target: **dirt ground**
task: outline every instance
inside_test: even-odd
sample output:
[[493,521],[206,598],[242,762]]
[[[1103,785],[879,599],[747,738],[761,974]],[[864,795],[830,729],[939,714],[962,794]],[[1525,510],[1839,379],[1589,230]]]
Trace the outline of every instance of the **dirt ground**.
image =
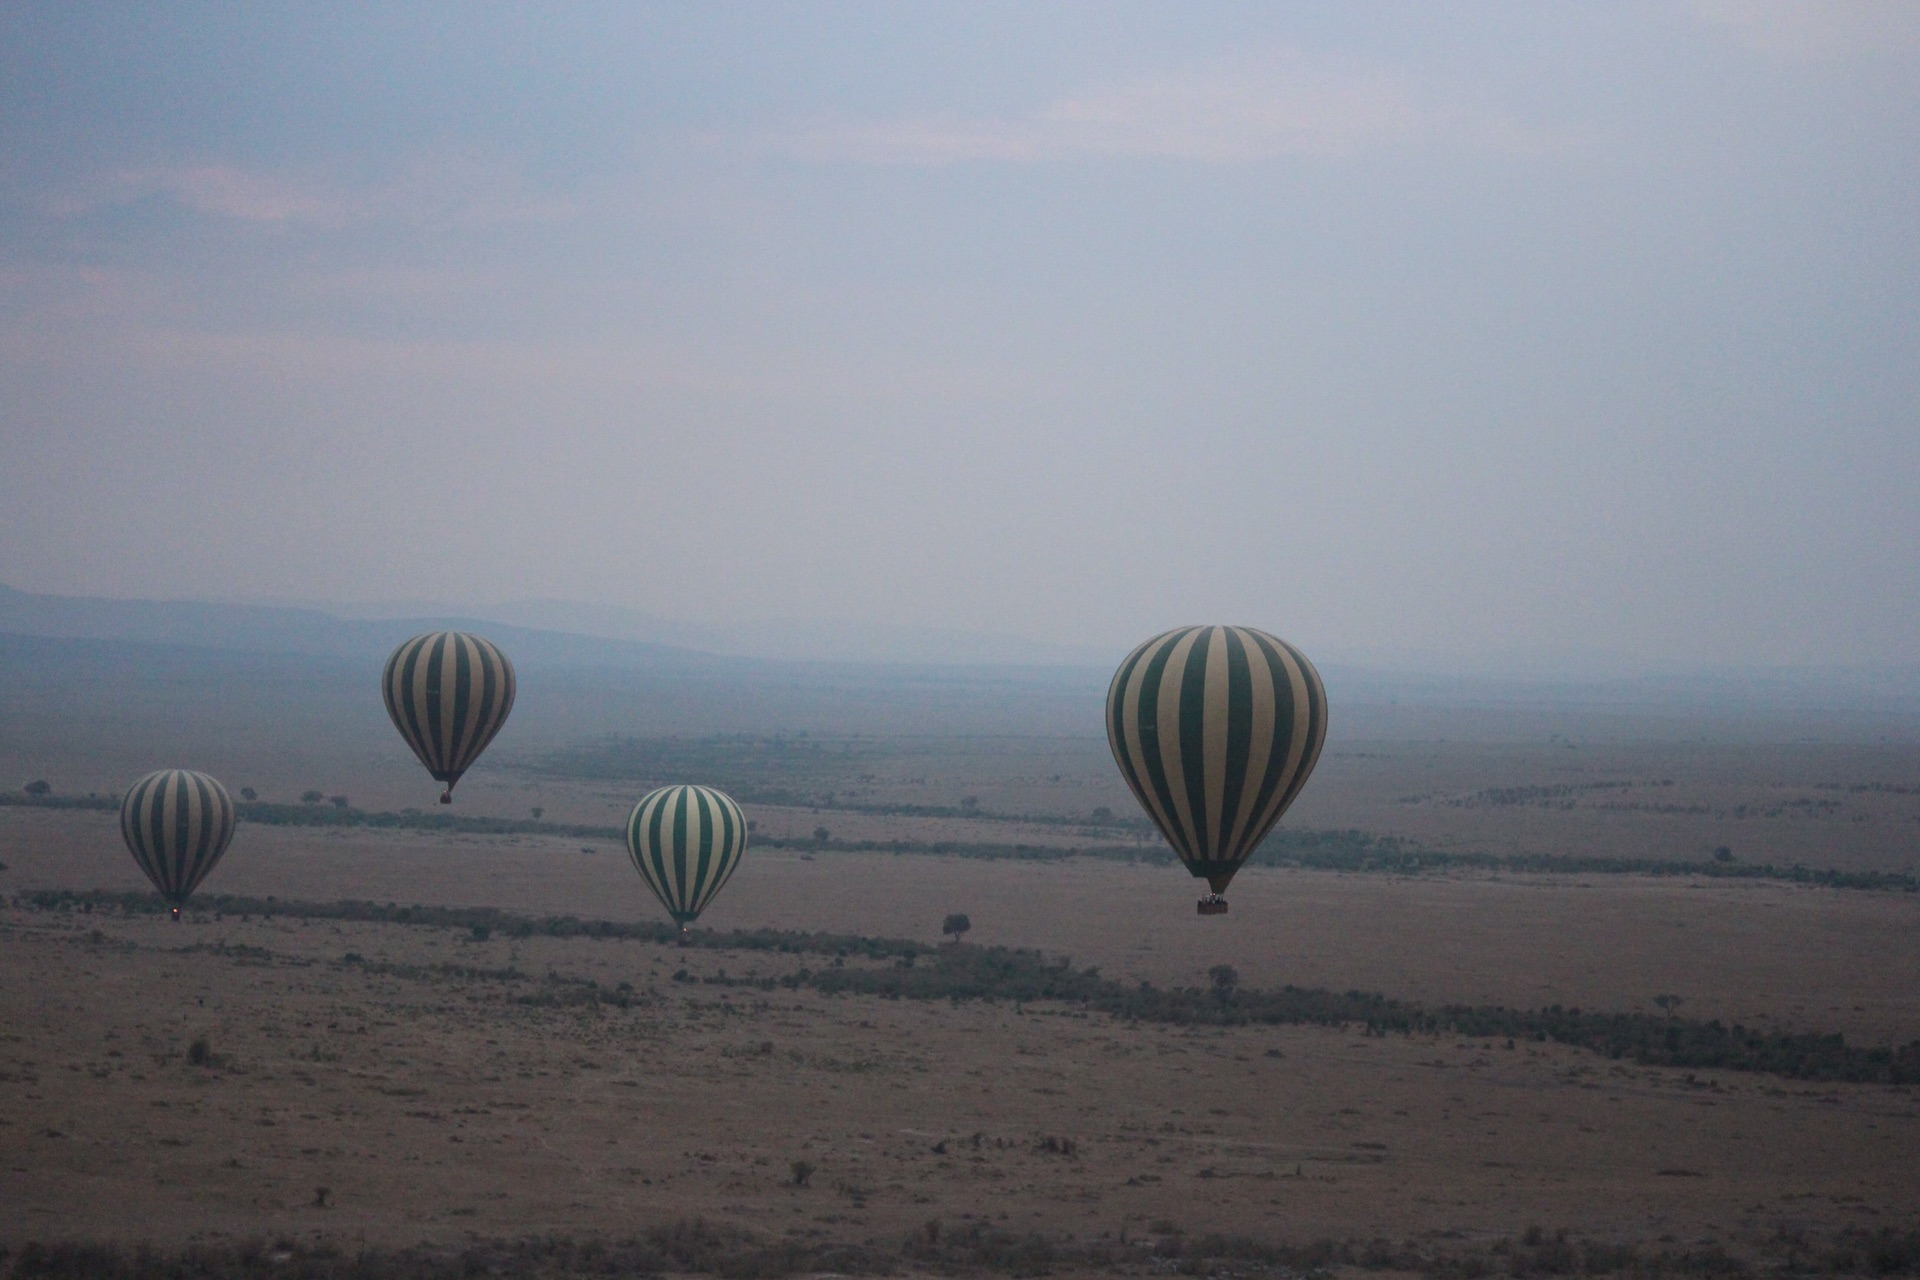
[[[1415,741],[1348,738],[1337,725],[1314,776],[1285,821],[1294,829],[1357,830],[1444,851],[1702,861],[1722,847],[1742,863],[1920,874],[1920,742],[1884,742],[1604,741]],[[1057,844],[1126,842],[1127,832],[953,817],[943,819],[851,812],[845,804],[957,807],[972,796],[986,814],[1084,818],[1100,807],[1127,818],[1138,812],[1099,736],[848,738],[830,744],[848,756],[792,783],[798,790],[832,792],[839,806],[752,806],[767,835],[802,838],[824,824],[837,839]],[[44,718],[0,721],[0,787],[45,777],[57,792],[116,794],[147,769],[174,765],[210,770],[235,791],[250,785],[266,800],[290,802],[311,788],[369,810],[433,809],[439,792],[385,724],[368,724],[362,734],[269,739],[259,727],[190,749],[160,735],[60,725]],[[455,813],[526,819],[537,806],[550,821],[617,826],[646,788],[666,781],[726,781],[697,776],[598,780],[543,773],[548,747],[514,741],[511,728],[457,787]]]
[[[694,1214],[775,1236],[892,1241],[936,1218],[1096,1240],[1165,1223],[1277,1239],[1384,1235],[1484,1239],[1541,1224],[1631,1241],[1737,1241],[1784,1225],[1920,1226],[1920,1116],[1912,1090],[1640,1068],[1560,1047],[1300,1029],[1196,1030],[1121,1023],[1060,1008],[941,1004],[694,986],[670,975],[775,973],[804,959],[587,940],[475,938],[451,930],[314,921],[61,915],[0,910],[0,1242],[80,1238],[165,1243],[270,1234],[395,1244],[554,1232],[618,1232]],[[1292,982],[1418,998],[1645,1010],[1660,992],[1683,996],[1682,1013],[1901,1042],[1920,1034],[1916,896],[1628,877],[1388,878],[1253,869],[1236,881],[1229,917],[1196,918],[1192,883],[1175,868],[1087,860],[1041,864],[755,850],[704,923],[935,938],[947,911],[971,914],[969,943],[1038,946],[1117,976],[1196,984],[1213,963],[1234,963],[1249,987]],[[655,912],[620,850],[590,843],[246,827],[205,891],[316,900],[351,897],[643,920]],[[109,815],[0,809],[0,889],[141,887]],[[634,1006],[549,1007],[538,1002],[547,975],[633,987]],[[816,1167],[806,1187],[793,1185],[793,1161]]]
[[[1113,978],[1204,986],[1209,967],[1230,962],[1249,986],[1299,985],[1372,990],[1423,1001],[1654,1011],[1656,995],[1678,995],[1685,1016],[1807,1031],[1839,1031],[1867,1043],[1904,1043],[1920,1033],[1920,895],[1821,889],[1766,882],[1623,876],[1385,876],[1250,867],[1234,880],[1227,917],[1198,918],[1191,906],[1200,886],[1176,866],[1089,859],[1034,863],[829,852],[809,856],[750,847],[741,869],[701,922],[712,927],[835,931],[938,942],[946,914],[968,913],[973,943],[1031,947],[1099,967]],[[620,846],[608,842],[246,825],[203,891],[288,898],[485,906],[604,919],[653,919],[659,914]],[[144,890],[148,887],[123,849],[113,814],[0,808],[0,892],[48,888]]]
[[[4,922],[0,1231],[7,1238],[101,1238],[162,1243],[275,1233],[397,1244],[552,1231],[611,1233],[694,1213],[762,1232],[892,1241],[936,1217],[1095,1238],[1158,1221],[1269,1238],[1511,1234],[1537,1222],[1620,1239],[1732,1240],[1780,1222],[1913,1224],[1920,1117],[1908,1090],[1793,1085],[1764,1077],[1639,1069],[1556,1048],[1303,1030],[1181,1031],[1050,1010],[731,992],[667,981],[672,968],[751,970],[757,958],[624,942],[472,940],[434,929],[259,920],[191,923],[15,914]],[[631,1010],[544,1008],[515,998],[541,985],[381,969],[462,964],[632,983],[642,998]],[[212,1059],[197,1066],[185,1054],[203,1036]],[[816,1168],[805,1188],[792,1182],[798,1160]]]
[[[621,942],[471,936],[437,928],[190,916],[182,923],[0,908],[0,1247],[35,1239],[179,1242],[274,1235],[393,1245],[567,1232],[618,1234],[692,1215],[797,1239],[890,1243],[936,1219],[1096,1241],[1181,1226],[1296,1242],[1324,1236],[1483,1241],[1539,1225],[1645,1244],[1747,1241],[1785,1228],[1920,1227],[1920,1113],[1912,1090],[1638,1068],[1562,1047],[1290,1029],[1206,1031],[1122,1023],[1061,1009],[750,992],[672,979],[777,970],[777,958]],[[1627,875],[1354,875],[1250,867],[1234,882],[1229,916],[1196,917],[1197,884],[1174,866],[1089,859],[1031,863],[776,849],[759,846],[702,923],[938,940],[947,913],[969,914],[968,944],[1034,947],[1126,980],[1194,986],[1225,962],[1247,987],[1328,986],[1417,1000],[1643,1011],[1674,995],[1681,1015],[1900,1044],[1920,1036],[1920,895]],[[1701,859],[1723,844],[1741,861],[1892,871],[1920,869],[1920,749],[1906,742],[1607,741],[1563,736],[1530,742],[1335,739],[1289,825],[1357,830],[1454,850]],[[203,891],[323,902],[351,898],[635,920],[659,915],[615,841],[244,826]],[[1049,844],[1082,839],[1073,823],[1014,823],[990,816],[1133,812],[1098,738],[983,737],[839,743],[851,764],[823,782],[841,805],[748,806],[763,836]],[[206,730],[188,759],[167,738],[49,714],[10,720],[0,738],[0,786],[46,776],[60,793],[113,792],[146,767],[192,764],[283,802],[313,787],[369,810],[432,809],[437,790],[381,726],[292,736],[234,713],[245,733]],[[0,807],[0,901],[41,888],[145,890],[109,813]],[[542,773],[540,750],[505,738],[461,786],[455,812],[614,826],[642,785]],[[548,975],[633,987],[631,1006],[542,1004]],[[971,797],[985,817],[851,813],[845,804],[959,806]]]

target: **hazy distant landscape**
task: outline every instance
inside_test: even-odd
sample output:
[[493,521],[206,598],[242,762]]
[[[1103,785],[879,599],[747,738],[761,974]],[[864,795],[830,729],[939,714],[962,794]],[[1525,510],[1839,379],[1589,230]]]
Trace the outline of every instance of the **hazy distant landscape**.
[[[205,1249],[273,1233],[311,1267],[342,1234],[384,1250],[556,1232],[627,1236],[635,1203],[682,1235],[629,1245],[653,1269],[971,1269],[1100,1274],[1166,1265],[1489,1267],[1553,1248],[1655,1270],[1778,1264],[1778,1223],[1827,1260],[1913,1232],[1920,1005],[1903,963],[1920,928],[1920,733],[1900,702],[1821,700],[1807,680],[1773,703],[1732,682],[1610,690],[1328,673],[1336,727],[1312,787],[1234,887],[1229,917],[1195,919],[1192,886],[1121,786],[1101,732],[1102,674],[1092,668],[779,663],[501,628],[524,646],[515,719],[446,810],[386,723],[375,688],[381,645],[421,623],[316,623],[299,649],[260,619],[177,608],[162,642],[150,608],[92,609],[85,636],[0,636],[0,768],[19,779],[0,811],[6,921],[11,1237],[143,1241]],[[748,860],[687,951],[672,946],[621,847],[618,824],[646,788],[694,777],[731,791],[755,825]],[[137,771],[177,762],[254,790],[233,848],[181,926],[161,922],[115,828],[115,797]],[[670,1081],[700,1081],[703,1106],[656,1134]],[[974,925],[958,950],[937,929],[958,910]]]

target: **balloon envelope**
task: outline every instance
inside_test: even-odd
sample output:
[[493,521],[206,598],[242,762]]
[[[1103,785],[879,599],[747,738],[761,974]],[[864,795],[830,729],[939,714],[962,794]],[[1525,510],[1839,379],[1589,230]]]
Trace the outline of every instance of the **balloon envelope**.
[[1150,817],[1194,876],[1206,879],[1216,896],[1279,820],[1311,774],[1325,738],[1328,712],[1324,687],[1312,664],[1296,648],[1264,632],[1245,627],[1195,626],[1169,631],[1140,645],[1123,661],[1109,688],[1106,719],[1110,745],[1122,775]]
[[515,699],[516,681],[513,665],[498,648],[479,636],[452,630],[419,635],[400,645],[385,665],[382,688],[386,707],[395,726],[434,779],[446,784],[441,801],[450,804],[452,787],[503,727]]
[[219,860],[232,838],[236,817],[233,801],[224,787],[212,777],[195,771],[172,769],[153,772],[135,782],[123,800],[120,817],[123,837],[138,865],[176,912]]
[[734,873],[747,845],[746,823],[740,807],[724,793],[705,786],[679,785],[659,788],[642,798],[631,812],[626,828],[627,847],[637,870],[675,921],[684,926],[695,920]]

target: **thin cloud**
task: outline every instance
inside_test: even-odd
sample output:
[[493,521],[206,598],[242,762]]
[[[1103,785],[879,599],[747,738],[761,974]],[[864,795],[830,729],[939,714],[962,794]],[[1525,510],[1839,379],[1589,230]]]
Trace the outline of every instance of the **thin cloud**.
[[198,163],[118,169],[41,199],[42,210],[59,218],[157,200],[202,216],[252,224],[329,227],[376,221],[481,224],[557,221],[572,214],[569,201],[534,191],[518,167],[498,160],[460,156],[421,161],[390,177],[361,182],[331,175],[248,169],[223,163]]
[[66,190],[49,193],[38,202],[43,211],[57,217],[81,216],[100,209],[125,206],[157,199],[197,213],[258,223],[303,222],[339,221],[346,207],[336,195],[310,183],[302,183],[277,174],[251,172],[228,165],[205,163],[164,167],[126,168],[95,176]]
[[1920,48],[1920,4],[1912,0],[1695,0],[1694,10],[1701,19],[1728,32],[1740,44],[1755,53],[1785,62],[1835,62],[1872,54]]
[[1165,71],[1078,93],[1022,118],[972,119],[947,116],[829,123],[772,137],[768,145],[797,159],[887,165],[939,165],[971,161],[1030,163],[1078,157],[1174,159],[1214,163],[1241,163],[1287,157],[1327,158],[1445,138],[1501,149],[1532,149],[1542,143],[1514,122],[1437,100],[1433,93],[1393,72],[1287,50],[1218,64]]

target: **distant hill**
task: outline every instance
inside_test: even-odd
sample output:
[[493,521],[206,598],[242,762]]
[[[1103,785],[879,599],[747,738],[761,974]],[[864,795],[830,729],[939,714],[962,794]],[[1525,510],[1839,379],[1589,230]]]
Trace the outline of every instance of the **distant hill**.
[[575,634],[460,616],[428,616],[369,619],[344,619],[316,609],[286,606],[72,597],[27,593],[0,584],[0,632],[20,636],[129,642],[220,650],[383,661],[397,644],[416,633],[438,629],[480,630],[511,653],[517,664],[571,668],[584,667],[638,670],[723,669],[738,660],[670,645]]
[[350,620],[302,607],[64,597],[0,588],[0,730],[60,720],[101,731],[133,720],[162,725],[184,708],[212,734],[279,720],[346,734],[389,736],[377,692],[379,670],[395,645],[421,631],[445,627],[478,630],[500,645],[514,661],[521,687],[513,724],[517,740],[561,741],[597,733],[813,732],[934,734],[1097,734],[1108,671],[1093,667],[777,661],[715,654],[671,645],[566,633],[453,615]]
[[415,604],[321,606],[340,617],[365,618],[461,616],[528,628],[666,645],[731,656],[795,662],[844,662],[955,666],[1078,666],[1110,668],[1123,656],[1124,649],[1053,644],[992,632],[830,620],[778,619],[716,624],[666,619],[625,607],[553,600],[529,600],[474,607]]
[[[676,721],[727,729],[766,721],[868,732],[888,725],[909,732],[1100,732],[1100,702],[1117,658],[1063,662],[1073,651],[1033,645],[1033,661],[1012,660],[1026,642],[988,636],[972,651],[964,634],[893,628],[865,659],[815,660],[710,652],[697,645],[634,637],[649,633],[720,643],[727,638],[626,610],[540,602],[501,607],[496,616],[430,612],[390,617],[344,617],[313,607],[54,596],[0,587],[0,638],[96,642],[71,654],[69,677],[84,684],[79,668],[237,670],[217,653],[315,660],[268,663],[280,672],[376,671],[396,644],[419,631],[448,627],[482,631],[509,652],[525,683],[556,683],[575,692],[571,711],[588,723],[615,688],[651,707],[677,706]],[[1335,737],[1545,739],[1552,735],[1612,738],[1726,736],[1781,740],[1802,735],[1908,739],[1920,734],[1920,667],[1737,670],[1550,678],[1408,673],[1325,662],[1320,665],[1333,704]],[[11,660],[31,668],[66,669],[54,646],[12,645]],[[815,643],[795,637],[793,650],[848,653],[835,628],[823,623]],[[777,635],[740,632],[728,643],[780,652]],[[949,661],[905,660],[913,652],[944,652]],[[632,635],[583,634],[573,625]]]
[[508,649],[516,659],[551,665],[654,669],[684,664],[726,664],[743,660],[782,663],[878,663],[913,666],[1109,666],[1122,655],[1043,644],[1015,637],[939,629],[824,622],[760,622],[726,627],[674,622],[624,608],[551,601],[528,601],[471,609],[435,604],[329,607],[116,599],[35,594],[0,585],[0,634],[105,640],[342,657],[386,656],[399,642],[421,631],[446,628],[480,631]]

